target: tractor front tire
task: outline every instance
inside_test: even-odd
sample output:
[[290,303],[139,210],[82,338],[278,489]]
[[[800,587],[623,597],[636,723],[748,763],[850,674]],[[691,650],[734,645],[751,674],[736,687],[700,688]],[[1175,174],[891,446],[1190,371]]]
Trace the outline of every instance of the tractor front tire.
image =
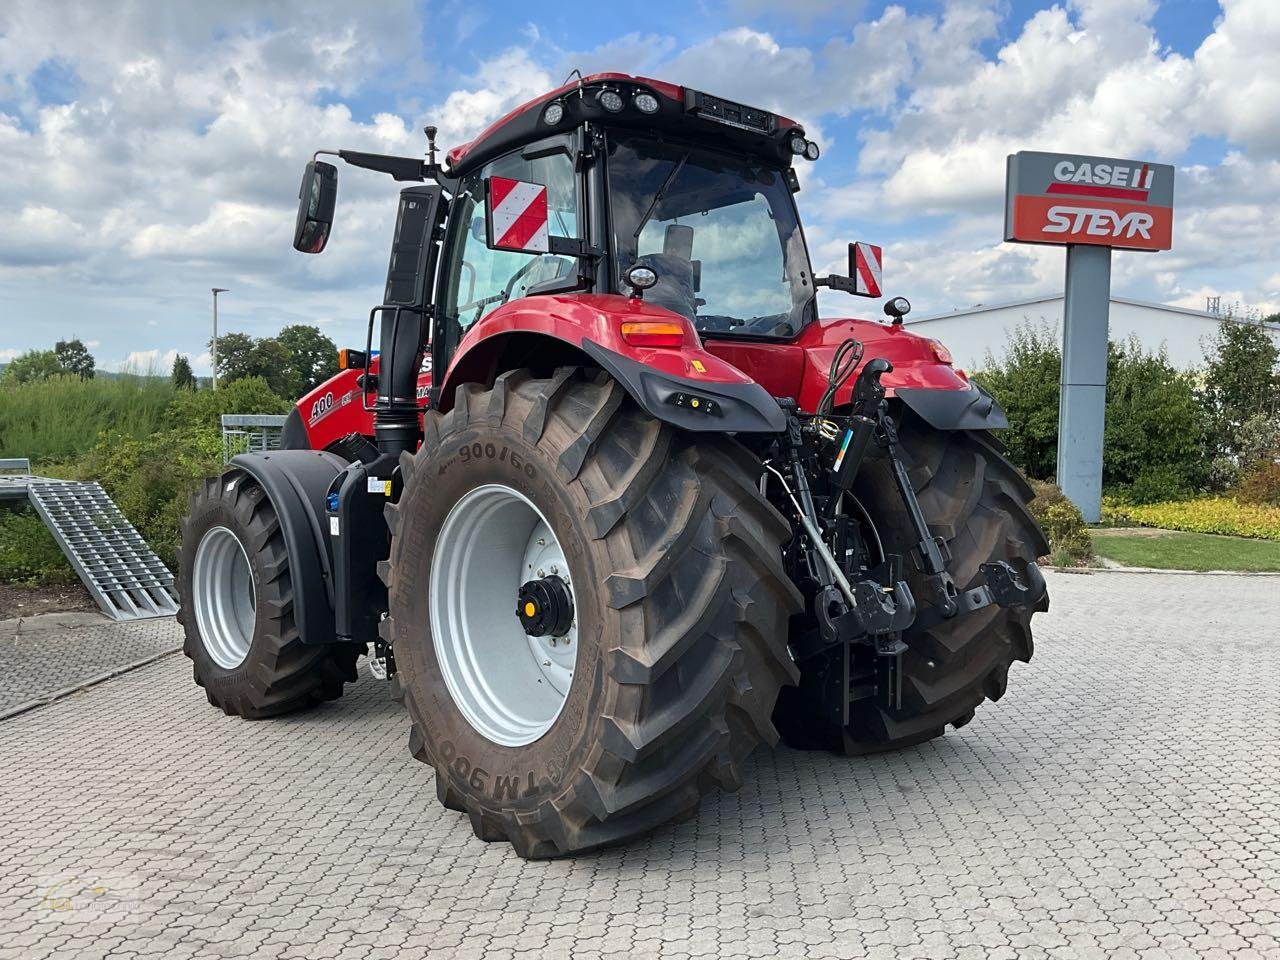
[[[427,413],[421,451],[403,456],[404,494],[388,511],[393,537],[387,573],[390,613],[386,632],[398,667],[393,690],[411,715],[410,752],[435,769],[437,795],[446,808],[467,813],[477,838],[509,841],[524,858],[556,857],[617,843],[694,814],[705,791],[740,787],[742,761],[757,744],[777,742],[770,716],[780,687],[798,679],[785,647],[788,619],[802,604],[780,561],[790,527],[757,490],[758,461],[726,436],[693,438],[646,415],[607,374],[563,368],[546,380],[521,370],[504,373],[488,391],[476,383],[460,387],[448,414]],[[518,581],[545,575],[565,580],[562,624],[574,623],[556,645],[516,615],[537,608]]]
[[[958,729],[968,723],[984,700],[998,701],[1005,693],[1010,667],[1015,661],[1028,662],[1033,654],[1031,619],[1035,612],[1049,608],[1047,594],[1029,607],[1005,608],[993,605],[923,629],[909,628],[903,638],[909,649],[902,657],[902,704],[890,709],[881,694],[852,703],[849,724],[843,728],[817,719],[793,691],[785,691],[775,718],[786,741],[793,746],[856,755],[906,747],[942,736],[948,725]],[[949,567],[957,587],[963,591],[984,582],[979,566],[990,561],[1006,561],[1026,584],[1026,567],[1049,552],[1048,542],[1027,506],[1034,493],[989,433],[937,430],[909,411],[901,410],[901,452],[931,533],[945,541],[952,557]],[[921,608],[936,602],[923,576],[908,557],[916,539],[897,491],[887,458],[874,456],[865,463],[853,490],[877,527],[886,551],[903,557],[906,578]],[[875,671],[874,652],[862,650],[855,653],[854,672],[869,676]]]
[[182,523],[183,537],[179,559],[180,620],[185,630],[184,654],[192,661],[195,683],[204,688],[209,702],[228,714],[250,719],[273,717],[341,697],[344,684],[357,679],[356,663],[365,646],[351,643],[304,645],[294,621],[290,561],[275,509],[260,484],[243,470],[233,469],[221,476],[208,478],[191,499],[190,512]]

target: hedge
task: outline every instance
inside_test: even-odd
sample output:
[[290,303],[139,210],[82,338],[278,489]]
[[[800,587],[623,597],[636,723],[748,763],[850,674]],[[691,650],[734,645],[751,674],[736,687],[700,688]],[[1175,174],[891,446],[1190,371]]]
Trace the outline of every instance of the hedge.
[[1113,499],[1104,500],[1102,514],[1103,523],[1120,526],[1146,526],[1181,531],[1229,535],[1280,541],[1280,507],[1244,503],[1224,497],[1206,497],[1190,500],[1141,505],[1122,503]]

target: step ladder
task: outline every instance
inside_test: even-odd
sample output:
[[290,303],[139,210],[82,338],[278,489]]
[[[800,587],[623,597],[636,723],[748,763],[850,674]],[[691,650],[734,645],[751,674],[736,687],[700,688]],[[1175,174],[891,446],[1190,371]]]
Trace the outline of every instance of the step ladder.
[[126,518],[98,483],[61,480],[28,475],[0,477],[0,499],[15,499],[23,495],[45,523],[78,576],[104,612],[118,622],[174,615],[178,609],[174,576]]

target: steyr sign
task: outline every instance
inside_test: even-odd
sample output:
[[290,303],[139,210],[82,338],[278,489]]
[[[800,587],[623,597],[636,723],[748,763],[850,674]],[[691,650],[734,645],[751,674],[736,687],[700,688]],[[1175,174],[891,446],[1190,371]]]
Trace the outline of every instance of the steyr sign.
[[1057,483],[1091,523],[1100,519],[1110,294],[1110,249],[1165,251],[1172,246],[1174,167],[1136,160],[1024,151],[1007,158],[1005,241],[1067,246],[1057,470]]
[[1056,244],[1086,244],[1151,251],[1170,249],[1172,241],[1174,167],[1168,165],[1119,159],[1023,151],[1007,158],[1005,237],[1007,241]]

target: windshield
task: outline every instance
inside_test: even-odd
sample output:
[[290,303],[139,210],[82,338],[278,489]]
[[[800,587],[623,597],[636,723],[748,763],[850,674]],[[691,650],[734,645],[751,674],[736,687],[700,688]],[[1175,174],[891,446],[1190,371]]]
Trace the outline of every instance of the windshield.
[[614,248],[618,276],[636,262],[652,267],[660,279],[644,298],[690,318],[700,332],[765,337],[789,337],[812,317],[814,292],[808,259],[784,172],[725,154],[642,138],[622,136],[610,139],[608,166]]

